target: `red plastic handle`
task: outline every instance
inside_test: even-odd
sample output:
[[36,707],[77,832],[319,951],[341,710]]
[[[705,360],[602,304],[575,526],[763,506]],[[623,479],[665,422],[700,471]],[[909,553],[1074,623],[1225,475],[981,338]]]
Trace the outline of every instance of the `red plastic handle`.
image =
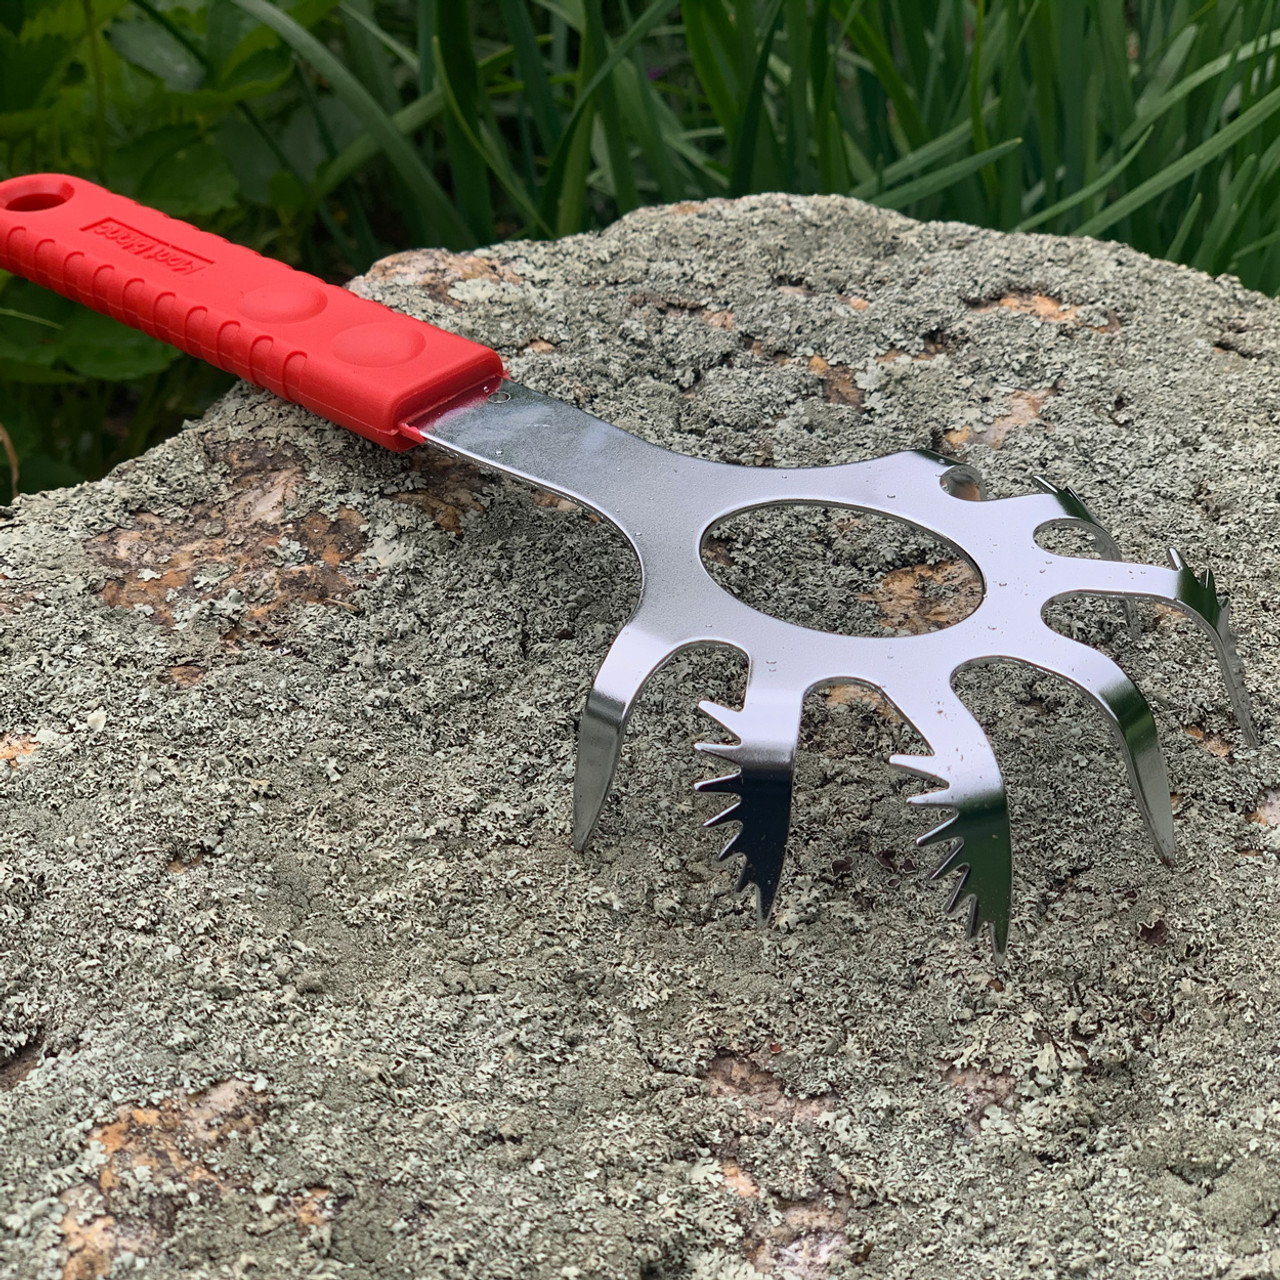
[[85,181],[67,175],[41,174],[0,181],[0,266],[144,331],[397,451],[419,442],[398,434],[398,424],[467,394],[494,386],[503,375],[502,359],[490,349],[367,300]]

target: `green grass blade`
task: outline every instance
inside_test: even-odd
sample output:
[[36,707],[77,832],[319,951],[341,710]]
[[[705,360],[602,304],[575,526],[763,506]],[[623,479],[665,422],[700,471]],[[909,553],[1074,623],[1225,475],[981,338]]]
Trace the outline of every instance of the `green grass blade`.
[[928,131],[921,117],[913,92],[897,69],[889,46],[875,24],[863,13],[859,13],[850,24],[851,34],[857,46],[871,64],[885,92],[893,104],[898,121],[912,149],[928,141]]
[[[363,30],[412,71],[416,78],[420,68],[420,56],[402,42],[382,28],[364,6],[359,6],[352,0],[342,0],[338,7],[343,17]],[[389,79],[386,82],[389,88],[393,87]]]
[[[605,149],[617,213],[623,214],[638,206],[639,200],[631,164],[629,147],[617,101],[614,83],[618,68],[625,59],[617,59],[610,74],[603,78],[598,89],[599,122],[604,136]],[[592,61],[596,66],[608,63],[608,41],[600,8],[588,5],[586,27],[582,36],[591,46]]]
[[568,234],[579,229],[590,162],[590,135],[584,125],[596,110],[596,96],[601,86],[636,46],[673,7],[672,0],[654,0],[613,46],[603,64],[592,70],[590,62],[584,62],[582,70],[592,72],[576,97],[574,106],[551,160],[539,207],[539,219],[557,235]]
[[484,175],[491,171],[510,196],[532,227],[544,233],[548,231],[536,206],[516,174],[505,152],[488,137],[483,120],[469,112],[457,91],[452,69],[446,61],[440,36],[437,35],[433,48],[436,65],[436,82],[442,94],[451,119],[467,146],[469,154],[482,164]]
[[737,92],[731,87],[725,72],[723,55],[717,49],[720,33],[713,19],[720,7],[720,0],[687,0],[682,9],[685,35],[694,71],[700,88],[705,95],[712,114],[728,135],[733,121],[737,118]]
[[730,165],[729,196],[741,196],[751,189],[751,180],[757,158],[757,146],[764,106],[764,91],[770,53],[782,11],[783,0],[772,0],[762,28],[762,41],[756,57],[749,88],[733,133],[734,140]]
[[1141,207],[1228,150],[1239,140],[1245,137],[1280,109],[1280,87],[1273,90],[1217,133],[1111,204],[1076,230],[1077,235],[1096,235]]
[[1119,140],[1122,146],[1129,145],[1138,132],[1184,101],[1198,89],[1217,80],[1243,57],[1264,54],[1280,48],[1280,28],[1228,53],[1213,59],[1187,75],[1172,88],[1147,102],[1141,100],[1133,122]]
[[[323,197],[362,168],[377,155],[380,149],[378,141],[366,131],[342,149],[336,157],[318,170],[312,185],[313,198]],[[410,136],[444,113],[445,107],[443,92],[436,86],[395,113],[391,119],[397,130],[406,137]],[[513,47],[507,46],[479,62],[479,71],[482,82],[503,69],[514,57]],[[434,56],[430,47],[427,52],[432,64],[431,80],[434,85]]]
[[1184,249],[1203,204],[1203,193],[1197,192],[1183,216],[1173,239],[1162,256],[1171,261],[1182,261]]
[[1013,138],[873,197],[871,202],[885,208],[898,209],[944,190],[1020,147],[1023,139]]
[[544,150],[548,155],[553,151],[561,135],[560,114],[555,104],[542,52],[539,47],[527,4],[522,0],[498,0],[505,28],[514,46],[516,66],[524,85],[524,92],[533,122]]
[[471,6],[468,0],[437,0],[435,18],[436,33],[433,45],[437,79],[450,109],[444,118],[449,168],[459,211],[478,242],[488,242],[497,238],[488,172],[493,166],[476,139],[480,120],[481,98],[478,71],[471,36]]
[[426,168],[390,117],[342,62],[315,36],[267,0],[230,0],[245,12],[273,30],[297,54],[320,72],[375,139],[438,234],[441,242],[448,247],[461,248],[474,242],[468,229],[431,173]]
[[1027,232],[1073,209],[1108,188],[1128,167],[1137,157],[1154,132],[1154,127],[1149,127],[1119,162],[1085,187],[1045,209],[1021,221],[1014,229],[1020,232]]
[[967,145],[972,137],[972,122],[967,118],[950,130],[888,165],[870,181],[864,181],[852,189],[848,194],[861,199],[873,199],[878,191],[887,190],[914,174],[935,164],[953,152]]

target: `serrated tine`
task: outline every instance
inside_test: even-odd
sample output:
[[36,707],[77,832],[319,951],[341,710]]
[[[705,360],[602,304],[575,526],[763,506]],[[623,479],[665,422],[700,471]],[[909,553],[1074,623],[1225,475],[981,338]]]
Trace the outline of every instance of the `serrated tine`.
[[760,917],[765,920],[771,911],[784,863],[790,820],[793,763],[803,691],[762,690],[758,681],[754,686],[749,682],[741,711],[706,700],[698,708],[739,739],[736,743],[700,742],[694,745],[703,753],[726,759],[740,767],[735,773],[695,783],[699,792],[736,795],[737,801],[703,824],[709,827],[735,822],[742,824],[717,855],[721,862],[739,854],[744,858],[735,893],[754,885]]
[[1174,548],[1167,548],[1170,569],[1126,562],[1114,565],[1105,561],[1081,561],[1071,567],[1072,580],[1053,592],[1054,597],[1077,594],[1124,595],[1162,600],[1178,606],[1202,628],[1214,644],[1220,668],[1237,722],[1248,745],[1257,746],[1258,738],[1254,725],[1228,604],[1219,597],[1215,577],[1209,584],[1190,570],[1181,554]]
[[1001,954],[1007,944],[1012,880],[1012,850],[1004,785],[997,761],[982,728],[946,682],[930,687],[915,681],[909,689],[886,691],[897,709],[933,750],[930,755],[896,754],[890,757],[890,764],[919,778],[941,784],[939,789],[907,798],[917,807],[948,807],[955,814],[916,839],[918,848],[951,840],[953,846],[931,874],[938,880],[955,870],[964,869],[949,898],[948,913],[966,896],[971,897],[970,918],[973,930],[990,923],[995,949]]

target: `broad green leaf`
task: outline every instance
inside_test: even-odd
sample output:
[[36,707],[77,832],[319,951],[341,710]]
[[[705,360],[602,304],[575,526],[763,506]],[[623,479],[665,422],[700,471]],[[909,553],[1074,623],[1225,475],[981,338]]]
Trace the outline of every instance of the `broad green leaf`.
[[33,109],[45,104],[57,89],[74,51],[74,45],[57,35],[31,40],[21,40],[5,28],[0,27],[0,113],[15,112]]
[[75,371],[89,377],[113,381],[131,380],[161,371],[174,362],[180,354],[176,349],[98,312],[79,307],[63,328],[60,357]]
[[108,163],[107,182],[113,191],[138,199],[147,180],[154,169],[166,162],[178,151],[199,143],[199,127],[194,124],[165,125],[141,134],[125,145],[114,150]]
[[239,185],[225,157],[212,143],[197,143],[179,149],[152,170],[142,185],[139,198],[171,215],[186,218],[207,216],[235,206]]
[[205,81],[205,69],[188,49],[166,28],[147,18],[117,21],[108,29],[107,36],[111,46],[120,57],[160,78],[171,92],[184,93],[199,88]]

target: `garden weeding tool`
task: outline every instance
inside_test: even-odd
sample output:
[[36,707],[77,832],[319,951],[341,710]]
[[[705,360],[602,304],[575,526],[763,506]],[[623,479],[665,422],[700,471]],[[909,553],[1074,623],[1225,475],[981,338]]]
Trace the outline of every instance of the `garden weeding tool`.
[[[656,447],[579,409],[509,382],[496,352],[318,280],[74,177],[34,174],[0,183],[0,265],[126,322],[396,451],[424,443],[566,496],[606,517],[627,536],[641,564],[641,600],[600,666],[580,721],[574,794],[574,844],[585,846],[606,798],[629,715],[649,677],[671,656],[694,645],[724,645],[744,653],[750,666],[740,709],[703,702],[700,707],[738,741],[696,743],[697,749],[728,761],[734,772],[697,785],[733,802],[707,825],[741,824],[720,856],[743,855],[739,889],[755,885],[760,915],[768,916],[779,881],[789,829],[794,758],[805,694],[817,687],[848,680],[878,689],[929,745],[928,755],[894,755],[890,763],[942,787],[909,799],[915,805],[950,808],[955,814],[917,841],[948,846],[934,877],[960,872],[948,909],[967,898],[969,934],[989,922],[998,952],[1007,940],[1011,878],[1011,843],[1004,785],[991,745],[950,684],[960,668],[1008,658],[1066,678],[1096,702],[1111,728],[1158,852],[1167,861],[1175,849],[1169,784],[1152,714],[1141,692],[1110,658],[1049,628],[1040,616],[1047,601],[1074,594],[1153,598],[1177,605],[1201,625],[1213,641],[1244,737],[1256,742],[1227,615],[1210,573],[1197,577],[1173,551],[1169,568],[1122,562],[1115,544],[1073,492],[1041,481],[1042,492],[998,500],[968,501],[958,490],[978,482],[970,469],[924,449],[815,470],[747,467],[698,460]],[[889,638],[852,637],[816,631],[755,611],[714,583],[700,555],[709,528],[738,513],[781,503],[839,506],[895,517],[950,542],[982,576],[983,600],[967,618],[944,630]],[[1035,544],[1036,533],[1050,525],[1080,526],[1092,535],[1104,559],[1054,555]]]

